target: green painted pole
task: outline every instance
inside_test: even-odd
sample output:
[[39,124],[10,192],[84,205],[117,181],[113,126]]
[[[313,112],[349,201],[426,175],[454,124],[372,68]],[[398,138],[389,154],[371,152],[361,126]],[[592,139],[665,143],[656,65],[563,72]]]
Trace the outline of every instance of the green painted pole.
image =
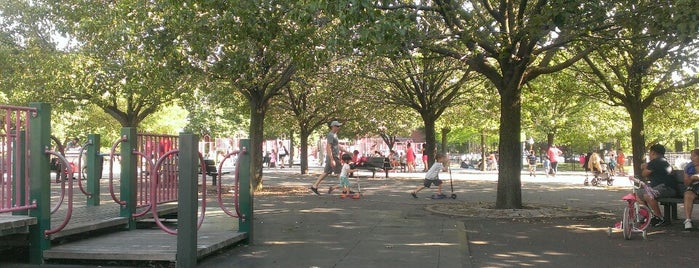
[[100,182],[102,175],[103,158],[100,154],[100,134],[89,134],[87,138],[90,143],[87,148],[87,157],[86,161],[87,175],[87,191],[92,194],[87,199],[87,206],[100,206]]
[[198,140],[196,136],[190,133],[180,133],[179,138],[179,153],[178,157],[179,161],[178,206],[177,237],[177,244],[176,267],[195,267],[197,262],[197,248],[198,190],[197,176],[198,150]]
[[137,147],[137,135],[136,128],[126,127],[121,129],[121,135],[127,139],[121,143],[121,158],[120,191],[120,200],[124,201],[127,203],[121,206],[120,212],[120,216],[128,218],[127,228],[130,230],[136,230],[136,224],[135,220],[132,216],[136,211],[137,177],[137,159],[133,152]]
[[37,208],[30,211],[30,216],[37,218],[37,224],[30,226],[30,234],[29,261],[33,264],[41,264],[44,262],[43,255],[43,251],[50,248],[50,240],[44,235],[45,230],[49,230],[51,226],[50,219],[50,181],[49,156],[44,151],[50,147],[50,119],[51,109],[49,104],[45,103],[30,103],[30,106],[38,110],[36,116],[31,116],[30,123],[31,133],[29,151],[31,152],[30,157],[30,163],[32,163],[30,178],[30,195],[33,201],[37,203]]
[[242,242],[249,244],[253,241],[253,199],[251,173],[251,159],[249,151],[251,150],[250,145],[250,139],[240,139],[240,148],[241,152],[238,156],[240,165],[238,168],[239,176],[239,206],[242,217],[239,220],[239,232],[247,232],[247,239]]

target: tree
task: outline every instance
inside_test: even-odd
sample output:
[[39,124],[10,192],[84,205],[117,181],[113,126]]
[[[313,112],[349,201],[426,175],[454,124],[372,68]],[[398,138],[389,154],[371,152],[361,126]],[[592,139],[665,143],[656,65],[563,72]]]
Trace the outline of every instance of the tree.
[[300,165],[301,174],[306,174],[308,170],[308,153],[309,137],[316,131],[324,131],[328,123],[339,117],[341,121],[345,121],[360,108],[352,97],[354,91],[347,85],[342,77],[331,71],[334,67],[324,67],[317,71],[304,72],[300,74],[282,90],[283,98],[278,99],[280,113],[286,122],[290,122],[289,118],[293,118],[293,122],[299,131],[301,160]]
[[327,33],[333,30],[332,23],[323,11],[323,6],[312,3],[285,1],[234,1],[230,2],[210,1],[206,2],[194,1],[164,3],[159,5],[168,12],[165,28],[176,32],[177,43],[181,45],[180,52],[186,55],[191,66],[227,86],[222,92],[230,94],[236,92],[242,95],[248,103],[250,110],[250,153],[252,161],[253,188],[258,189],[262,188],[262,145],[264,134],[264,120],[273,98],[277,97],[292,79],[297,71],[325,64],[328,53]]
[[[605,100],[609,105],[625,107],[631,120],[631,133],[634,169],[635,174],[640,174],[644,156],[647,148],[644,132],[645,128],[644,116],[647,109],[653,109],[657,99],[664,95],[676,93],[685,94],[696,94],[696,91],[690,90],[691,86],[699,83],[699,76],[687,72],[684,68],[697,68],[696,59],[699,54],[699,40],[697,35],[699,28],[699,11],[691,1],[678,1],[674,3],[636,2],[632,5],[625,2],[618,3],[618,14],[611,18],[620,28],[609,40],[605,47],[584,58],[590,70],[586,72],[597,80],[595,88],[590,93],[606,96]],[[638,20],[639,15],[647,19]]]
[[421,118],[425,128],[426,150],[430,164],[434,162],[436,148],[436,123],[442,114],[449,108],[459,104],[471,86],[466,86],[466,82],[473,82],[469,72],[463,69],[461,63],[457,60],[427,51],[423,53],[417,51],[406,51],[403,55],[396,57],[388,57],[371,62],[372,68],[368,68],[369,73],[361,74],[364,78],[377,81],[383,87],[372,89],[377,93],[371,96],[371,103],[386,104],[408,108],[418,113]]
[[56,88],[63,101],[84,102],[94,104],[116,119],[123,127],[136,127],[148,116],[155,113],[164,105],[173,104],[186,90],[182,87],[190,77],[183,73],[183,66],[188,65],[187,59],[178,51],[181,47],[170,30],[166,28],[164,11],[155,3],[140,1],[94,2],[71,1],[48,1],[36,4],[51,7],[53,21],[61,31],[66,33],[78,43],[77,50],[63,60],[70,63],[70,68],[64,69],[55,75],[62,78]]
[[552,2],[544,0],[532,1],[483,1],[445,1],[423,2],[419,5],[398,3],[393,5],[384,4],[378,7],[384,10],[407,9],[424,11],[427,16],[438,16],[442,18],[440,26],[445,29],[439,39],[423,40],[418,46],[464,61],[470,69],[482,75],[495,86],[500,97],[499,162],[498,186],[496,202],[496,208],[522,208],[520,171],[522,167],[520,135],[521,131],[521,97],[522,87],[528,82],[542,75],[556,72],[570,66],[592,50],[581,41],[599,29],[605,29],[601,25],[606,10],[602,3],[563,1]]

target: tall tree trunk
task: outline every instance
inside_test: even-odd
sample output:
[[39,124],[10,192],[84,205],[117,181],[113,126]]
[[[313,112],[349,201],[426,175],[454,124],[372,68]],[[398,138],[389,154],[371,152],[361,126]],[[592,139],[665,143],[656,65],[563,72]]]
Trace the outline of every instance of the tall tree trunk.
[[[446,154],[447,152],[447,146],[448,134],[451,130],[451,129],[447,127],[443,127],[445,128],[442,128],[441,137],[441,142],[442,152]],[[428,156],[429,154],[432,158],[432,153],[429,153],[428,151]]]
[[487,157],[486,150],[487,152],[486,145],[486,134],[485,129],[482,129],[481,136],[480,148],[481,152],[481,162],[480,169],[481,171],[485,171],[486,169],[486,155]]
[[256,191],[262,189],[262,181],[263,175],[262,171],[263,153],[262,146],[264,138],[264,120],[267,108],[267,104],[262,103],[262,101],[254,99],[249,100],[251,106],[250,135],[249,133],[250,141],[250,148],[247,148],[251,158],[250,172],[252,176],[251,185],[252,189]]
[[[434,153],[436,150],[436,137],[435,122],[436,120],[434,115],[430,114],[423,114],[422,117],[424,122],[425,130],[425,137],[426,151],[428,155],[428,166],[435,162],[434,156],[435,157]],[[430,167],[425,167],[428,168]]]
[[301,125],[300,132],[300,168],[301,174],[307,174],[308,172],[308,140],[310,136],[310,132],[307,127]]
[[287,165],[289,169],[291,169],[293,165],[294,153],[295,152],[294,147],[295,149],[294,142],[294,131],[290,129],[289,132],[289,145],[288,152],[289,150],[287,157],[288,157],[288,161]]
[[501,209],[517,209],[522,208],[521,185],[521,179],[520,177],[522,168],[520,135],[521,131],[521,98],[520,89],[516,83],[508,83],[506,88],[501,89],[501,110],[499,139],[498,182],[497,189],[496,208]]
[[645,141],[645,137],[643,133],[644,125],[643,115],[644,111],[640,106],[640,100],[639,104],[631,106],[628,110],[631,120],[631,138],[632,146],[633,166],[634,174],[639,175],[641,174],[641,164],[645,162],[646,146]]

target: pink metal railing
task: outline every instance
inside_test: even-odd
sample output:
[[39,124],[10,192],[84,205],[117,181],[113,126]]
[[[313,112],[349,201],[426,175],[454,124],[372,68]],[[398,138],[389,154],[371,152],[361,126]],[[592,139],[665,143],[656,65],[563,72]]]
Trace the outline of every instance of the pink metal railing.
[[[152,194],[157,195],[156,200],[162,203],[177,201],[177,177],[178,163],[176,157],[170,156],[162,160],[162,171],[158,170],[154,170],[155,162],[162,156],[172,150],[177,150],[179,145],[179,136],[146,134],[138,134],[137,149],[134,153],[141,156],[137,162],[138,177],[137,190],[137,207],[143,207],[150,206],[150,203],[153,199]],[[153,175],[159,172],[163,183],[158,184],[158,189],[151,189]]]
[[[222,187],[223,181],[220,177],[217,186],[217,200],[221,209],[228,215],[235,218],[242,218],[239,207],[239,177],[240,157],[237,157],[236,160],[234,174],[234,204],[235,214],[223,205],[222,193],[223,195]],[[201,172],[202,177],[201,186],[201,208],[197,226],[198,230],[201,226],[205,218],[207,205],[206,172]],[[167,227],[160,221],[159,217],[154,217],[156,224],[165,232],[173,235],[177,234],[178,230]],[[224,163],[233,156],[238,156],[241,151],[235,151],[226,155],[219,164],[218,169],[218,174],[222,174],[222,168]],[[173,150],[162,156],[156,163],[154,169],[157,171],[162,164],[162,160],[166,159],[170,154],[174,155],[180,151]],[[152,194],[151,209],[154,215],[157,215],[157,208],[156,204],[160,202],[158,202],[155,194]],[[151,189],[157,189],[160,182],[159,173],[156,174],[152,181]],[[200,152],[199,155],[200,170],[205,170],[206,166],[204,159]]]
[[[136,202],[135,206],[142,209],[132,216],[139,217],[144,215],[151,211],[151,201],[156,199],[158,203],[164,203],[177,201],[177,179],[178,165],[177,158],[172,155],[168,155],[162,159],[162,163],[156,170],[155,162],[172,150],[177,150],[179,143],[179,136],[144,134],[140,133],[137,137],[136,148],[131,154],[138,156],[137,161],[137,173]],[[109,188],[113,200],[121,205],[126,205],[125,201],[119,199],[114,188],[113,162],[115,158],[117,148],[121,143],[126,141],[127,137],[122,137],[113,144],[110,153]],[[151,183],[157,173],[161,182],[156,184]]]
[[[37,117],[37,109],[29,107],[21,107],[4,105],[0,105],[1,126],[0,143],[0,213],[25,210],[36,208],[37,205],[31,202],[30,191],[30,179],[29,181],[30,169],[29,154],[25,152],[30,148],[30,117]],[[25,146],[24,150],[19,150],[14,146],[19,146],[21,143]],[[22,189],[23,186],[24,192],[12,189]],[[20,133],[24,131],[23,140]],[[25,153],[25,158],[21,159],[23,153]],[[23,174],[24,178],[20,178],[20,174]]]
[[[67,186],[68,191],[67,195],[68,197],[66,217],[63,220],[60,225],[43,232],[47,236],[56,233],[66,227],[72,216],[73,206],[73,181],[72,176],[68,176],[68,188]],[[60,152],[54,151],[48,149],[44,152],[51,155],[56,157],[60,160],[62,164],[61,166],[65,168],[65,174],[72,174],[73,169],[69,162]],[[51,211],[52,215],[59,208],[63,201],[64,194],[62,192],[60,201],[57,204]],[[61,182],[62,191],[65,191],[65,181]],[[62,168],[59,172],[64,172]]]
[[[234,207],[236,214],[234,215],[229,209],[225,207],[222,198],[222,187],[223,181],[221,177],[217,186],[217,200],[220,208],[228,215],[232,217],[239,218],[243,218],[240,212],[239,205],[239,179],[240,155],[241,151],[234,151],[224,156],[224,157],[219,164],[218,169],[218,174],[222,174],[222,169],[223,165],[229,158],[233,156],[237,156],[235,160],[234,179]],[[243,148],[242,152],[245,153],[246,149]]]

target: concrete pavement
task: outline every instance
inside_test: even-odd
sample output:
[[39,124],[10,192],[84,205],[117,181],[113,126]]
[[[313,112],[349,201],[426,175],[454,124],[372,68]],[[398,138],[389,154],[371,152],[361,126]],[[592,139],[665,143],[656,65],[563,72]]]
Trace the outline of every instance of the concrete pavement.
[[[311,175],[298,175],[298,169],[265,169],[264,185],[268,188],[283,189],[289,193],[278,195],[261,193],[255,197],[254,244],[235,247],[210,258],[200,261],[200,267],[488,267],[517,267],[522,266],[545,267],[634,267],[652,265],[681,267],[691,265],[699,232],[686,232],[679,221],[670,226],[650,230],[649,240],[643,240],[639,233],[627,242],[617,230],[608,238],[606,231],[619,217],[623,204],[620,197],[630,191],[630,184],[620,176],[613,186],[594,187],[582,185],[584,172],[563,172],[554,178],[531,178],[523,174],[523,202],[531,209],[517,210],[501,210],[487,209],[495,201],[497,173],[453,169],[454,189],[458,199],[431,200],[427,197],[435,191],[427,189],[419,193],[420,198],[414,200],[408,193],[421,184],[424,173],[390,173],[390,178],[366,178],[371,174],[359,173],[364,196],[360,199],[341,199],[338,194],[315,196],[307,189],[315,180],[319,169],[313,169]],[[329,177],[319,189],[327,191],[327,186],[337,183],[335,177]],[[448,180],[444,192],[449,194],[448,174],[442,173],[441,178]],[[461,210],[461,214],[448,212]]]

